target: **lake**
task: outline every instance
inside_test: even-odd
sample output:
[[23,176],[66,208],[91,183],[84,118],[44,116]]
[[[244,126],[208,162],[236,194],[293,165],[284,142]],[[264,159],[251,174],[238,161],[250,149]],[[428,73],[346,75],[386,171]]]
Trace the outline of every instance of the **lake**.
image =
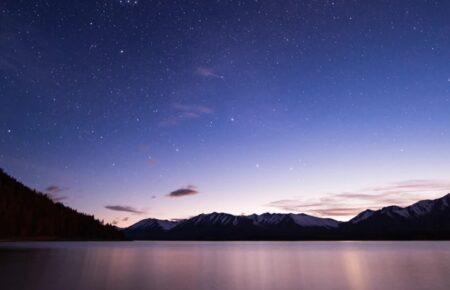
[[0,277],[2,290],[18,290],[22,289],[43,290],[66,290],[85,289],[89,290],[150,289],[185,289],[189,290],[234,289],[247,290],[266,289],[270,290],[281,289],[356,289],[360,290],[371,289],[407,290],[422,289],[450,289],[450,242],[232,242],[32,242],[0,243]]

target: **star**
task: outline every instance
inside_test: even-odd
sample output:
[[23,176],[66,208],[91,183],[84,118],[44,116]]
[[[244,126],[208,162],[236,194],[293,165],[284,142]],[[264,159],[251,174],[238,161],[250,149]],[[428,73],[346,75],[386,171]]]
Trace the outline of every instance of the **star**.
[[[231,169],[230,175],[242,174],[243,183],[233,184],[235,192],[245,192],[251,201],[253,177],[267,173],[267,183],[294,189],[299,175],[312,192],[322,190],[320,168],[326,164],[331,180],[337,180],[343,170],[350,175],[389,180],[417,175],[416,168],[403,162],[406,155],[416,165],[426,153],[430,161],[420,165],[423,173],[447,156],[445,147],[432,144],[450,144],[449,117],[446,109],[450,103],[450,75],[442,62],[442,56],[450,48],[443,24],[450,24],[445,13],[435,13],[440,8],[446,8],[445,1],[406,3],[372,4],[368,1],[344,4],[340,1],[292,1],[278,5],[269,5],[255,1],[186,1],[181,4],[175,1],[109,0],[82,7],[75,1],[65,1],[63,5],[31,5],[25,1],[15,1],[14,9],[0,9],[0,23],[2,44],[0,62],[0,152],[5,156],[0,165],[17,171],[24,179],[33,180],[32,163],[36,162],[48,176],[44,182],[53,183],[53,173],[72,163],[68,178],[98,171],[101,179],[120,170],[137,182],[139,203],[152,196],[143,194],[148,190],[165,191],[172,187],[204,183],[207,188]],[[289,198],[283,190],[262,189],[270,200]],[[206,208],[210,208],[214,198],[227,198],[218,190],[213,195],[201,194]],[[82,186],[90,190],[96,189],[96,180],[83,177]],[[105,203],[109,201],[109,192],[106,188],[95,192]],[[436,179],[450,171],[450,164],[441,164]],[[253,211],[254,204],[242,209],[238,203],[234,212]],[[205,209],[180,208],[180,212],[191,214]],[[110,188],[122,185],[120,179],[110,178]],[[364,165],[378,161],[384,166],[383,170]],[[24,159],[22,170],[14,161],[13,157]],[[92,210],[89,203],[80,203],[80,210]],[[155,205],[155,213],[171,212]],[[415,38],[414,49],[410,49],[411,36]],[[347,184],[337,182],[334,191]],[[400,172],[398,176],[389,176],[393,172]],[[79,18],[73,20],[74,10]]]

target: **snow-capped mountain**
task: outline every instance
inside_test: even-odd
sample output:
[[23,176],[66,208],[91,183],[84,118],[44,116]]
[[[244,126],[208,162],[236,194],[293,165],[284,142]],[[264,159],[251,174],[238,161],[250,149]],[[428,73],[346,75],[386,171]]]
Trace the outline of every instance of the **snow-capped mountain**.
[[437,239],[441,238],[450,239],[450,194],[435,200],[423,200],[404,208],[396,206],[385,207],[379,210],[365,210],[346,223],[327,218],[321,218],[303,214],[293,214],[269,213],[246,215],[233,215],[225,213],[219,213],[201,214],[182,221],[173,221],[153,219],[145,219],[123,230],[126,236],[133,239],[202,240],[297,240],[320,239],[417,239],[428,238]]
[[127,228],[123,229],[124,234],[129,238],[134,239],[147,239],[164,238],[167,232],[177,225],[180,221],[161,220],[152,218],[148,218],[140,221],[132,225]]
[[379,210],[375,211],[371,210],[367,210],[359,214],[348,222],[355,224],[361,223],[374,218],[381,216],[385,216],[394,219],[398,218],[409,219],[416,219],[429,214],[448,210],[450,205],[450,194],[448,194],[443,197],[433,200],[423,200],[406,207],[392,206],[385,207]]
[[385,238],[392,239],[426,239],[431,238],[435,239],[450,238],[450,194],[441,198],[433,200],[423,200],[406,207],[390,206],[375,211],[371,210],[367,210],[361,213],[347,223],[343,224],[341,231],[347,236],[365,239]]
[[338,227],[339,223],[337,220],[320,218],[304,214],[288,214],[274,213],[254,214],[246,216],[244,215],[237,216],[225,213],[217,213],[215,212],[210,214],[201,214],[192,218],[187,221],[196,225],[219,225],[224,226],[231,225],[236,226],[242,223],[249,223],[249,219],[255,226],[276,226],[287,221],[291,221],[301,227],[325,227],[334,228]]
[[190,219],[185,221],[187,223],[191,223],[197,226],[213,225],[224,226],[232,225],[234,226],[238,225],[240,221],[240,217],[225,213],[219,213],[213,212],[215,213],[207,214],[201,214]]
[[296,224],[303,227],[319,227],[332,228],[336,228],[339,226],[339,222],[333,219],[329,218],[320,218],[304,214],[289,214],[289,217],[293,219]]
[[129,238],[140,239],[157,238],[180,239],[266,239],[290,239],[290,237],[298,238],[302,236],[306,237],[321,230],[331,229],[335,229],[339,226],[339,222],[332,219],[325,219],[311,216],[304,214],[286,214],[270,213],[235,216],[230,214],[213,212],[209,214],[201,214],[179,222],[165,221],[154,219],[145,219],[125,229],[124,232]]
[[309,239],[316,236],[328,235],[334,229],[338,228],[339,222],[332,219],[325,219],[311,216],[304,214],[291,214],[269,213],[235,216],[230,214],[218,213],[211,213],[213,214],[200,215],[184,222],[178,226],[173,230],[190,234],[193,230],[196,234],[193,238],[197,238],[206,235],[211,239],[227,239],[232,236],[235,239]]
[[269,213],[265,213],[259,215],[255,214],[247,216],[249,218],[253,221],[255,225],[266,226],[275,226],[288,220],[292,221],[297,225],[301,227],[318,227],[335,228],[339,226],[339,222],[335,220],[326,218],[320,218],[304,214],[291,214]]
[[171,229],[179,223],[178,221],[162,220],[152,218],[148,218],[140,221],[136,223],[129,227],[129,229],[144,229],[142,230],[150,229],[154,229],[156,228],[164,230],[169,230]]
[[373,215],[374,211],[369,209],[366,210],[360,213],[349,221],[350,223],[355,224],[368,218]]

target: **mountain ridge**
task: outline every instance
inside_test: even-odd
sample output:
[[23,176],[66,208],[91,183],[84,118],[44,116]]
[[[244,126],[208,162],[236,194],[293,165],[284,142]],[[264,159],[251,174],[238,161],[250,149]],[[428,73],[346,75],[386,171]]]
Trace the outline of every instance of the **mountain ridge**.
[[306,240],[316,239],[320,240],[377,239],[450,239],[450,193],[433,200],[422,200],[405,207],[393,206],[387,206],[377,210],[368,209],[358,214],[353,218],[345,222],[338,221],[330,218],[322,218],[302,213],[270,213],[243,215],[234,215],[226,213],[215,212],[199,215],[179,221],[172,221],[151,219],[155,222],[171,222],[171,227],[165,229],[161,227],[156,231],[150,228],[147,232],[142,228],[137,226],[141,221],[122,230],[130,238],[138,236],[142,239],[185,240]]

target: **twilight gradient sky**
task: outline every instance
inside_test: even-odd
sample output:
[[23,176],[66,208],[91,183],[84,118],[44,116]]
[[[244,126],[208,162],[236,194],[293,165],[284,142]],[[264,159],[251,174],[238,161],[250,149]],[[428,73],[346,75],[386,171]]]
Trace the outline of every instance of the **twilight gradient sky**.
[[435,198],[450,190],[450,1],[201,1],[101,0],[59,1],[2,0],[0,4],[0,167],[29,186],[48,193],[65,204],[123,227],[145,217],[183,218],[204,212],[219,211],[234,213],[303,212],[345,220],[361,210],[391,204],[405,205],[422,198]]

